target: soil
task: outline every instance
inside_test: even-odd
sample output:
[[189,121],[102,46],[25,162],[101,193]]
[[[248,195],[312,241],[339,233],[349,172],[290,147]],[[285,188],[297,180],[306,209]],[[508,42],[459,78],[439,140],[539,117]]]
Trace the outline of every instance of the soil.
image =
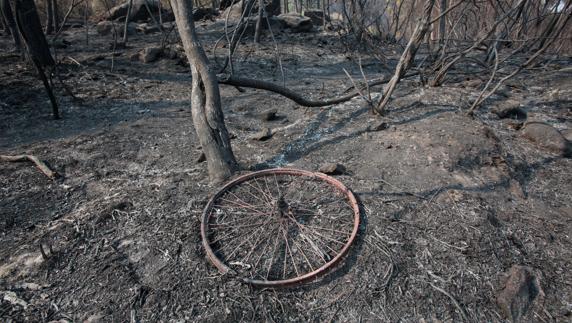
[[[357,97],[343,104],[321,108],[304,108],[274,93],[221,86],[224,113],[235,153],[245,173],[255,169],[286,167],[314,170],[327,163],[341,163],[346,171],[336,177],[357,195],[363,208],[360,232],[345,261],[326,276],[303,286],[285,289],[254,289],[231,275],[221,275],[206,258],[201,244],[200,220],[205,204],[218,188],[210,185],[205,164],[196,162],[201,153],[190,116],[190,74],[184,60],[164,58],[149,64],[129,60],[131,56],[147,46],[159,46],[161,34],[131,35],[127,49],[110,50],[111,36],[98,36],[92,25],[87,46],[83,28],[69,29],[62,36],[71,45],[56,52],[63,80],[80,101],[73,99],[55,82],[63,119],[53,121],[49,102],[34,70],[13,53],[9,36],[0,36],[0,155],[32,154],[39,157],[62,176],[51,181],[30,163],[0,163],[0,296],[0,321],[244,321],[505,321],[495,301],[502,274],[514,265],[526,265],[537,271],[545,298],[528,315],[533,321],[569,321],[572,317],[572,161],[521,137],[522,120],[500,118],[491,111],[508,100],[518,101],[530,120],[547,122],[562,132],[572,128],[572,74],[570,58],[545,56],[539,65],[508,82],[471,117],[465,114],[489,76],[472,73],[470,64],[458,68],[441,88],[429,88],[410,78],[399,85],[386,117],[374,116],[363,99]],[[388,46],[384,65],[366,53],[350,52],[335,33],[319,32],[300,34],[278,32],[275,36],[280,45],[280,65],[270,36],[257,47],[248,37],[237,54],[233,66],[239,75],[282,83],[281,65],[287,86],[311,98],[327,98],[343,94],[351,85],[342,68],[359,81],[358,54],[369,80],[390,74],[399,57]],[[200,24],[199,31],[212,62],[213,46],[222,31],[221,22]],[[251,138],[263,128],[283,128],[263,142]],[[277,118],[262,121],[261,112],[277,108]],[[374,87],[371,95],[378,98],[381,87]],[[226,49],[216,49],[221,63]]]

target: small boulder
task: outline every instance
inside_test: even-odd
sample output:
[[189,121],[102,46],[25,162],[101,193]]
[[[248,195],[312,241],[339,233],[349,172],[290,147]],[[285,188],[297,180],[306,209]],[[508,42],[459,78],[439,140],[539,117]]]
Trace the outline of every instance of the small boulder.
[[311,18],[298,15],[299,14],[292,14],[280,14],[277,18],[285,28],[290,28],[294,32],[307,32],[312,30],[313,26]]
[[136,30],[139,32],[146,34],[156,33],[161,31],[159,25],[155,24],[141,23],[143,24],[139,24],[136,26]]
[[566,157],[570,157],[572,154],[572,150],[571,143],[556,129],[547,123],[541,122],[527,122],[522,130],[522,136],[527,139],[535,143],[540,147],[559,154]]
[[260,113],[259,116],[263,121],[271,121],[276,119],[277,115],[277,109],[269,109]]
[[309,18],[311,19],[313,24],[318,26],[323,24],[324,14],[323,10],[313,9],[309,9],[304,11],[304,16]]
[[335,163],[326,163],[319,167],[318,171],[325,174],[332,175],[340,175],[345,173],[346,169],[343,165]]
[[210,7],[207,7],[203,8],[195,8],[193,11],[193,17],[194,21],[209,20],[213,20],[219,13],[218,11]]
[[520,107],[520,103],[515,100],[506,100],[496,107],[491,110],[494,113],[501,119],[514,119],[523,120],[527,118],[527,112]]
[[159,59],[159,58],[162,53],[162,49],[157,47],[147,47],[139,53],[139,60],[144,63],[150,63],[155,61]]
[[572,141],[572,129],[567,129],[560,131],[561,133],[569,142]]
[[198,163],[196,164],[206,161],[206,156],[204,152],[201,152],[199,156],[199,158],[198,156],[195,162]]
[[227,8],[226,9],[222,14],[222,18],[226,18],[227,17],[232,20],[236,19],[240,19],[242,15],[243,2],[242,0],[237,2],[233,5]]
[[513,265],[508,272],[503,275],[504,277],[501,288],[496,294],[496,302],[499,307],[506,318],[513,322],[526,321],[527,314],[532,313],[531,309],[534,305],[543,301],[544,293],[540,285],[540,280],[532,268],[525,266]]
[[110,34],[114,29],[114,23],[110,21],[102,21],[96,25],[96,30],[98,34],[104,36]]
[[254,134],[251,138],[251,139],[261,141],[265,141],[271,138],[273,134],[270,128],[263,128],[263,129]]
[[374,124],[368,126],[367,130],[371,132],[375,132],[385,130],[389,128],[389,125],[385,122],[378,122]]

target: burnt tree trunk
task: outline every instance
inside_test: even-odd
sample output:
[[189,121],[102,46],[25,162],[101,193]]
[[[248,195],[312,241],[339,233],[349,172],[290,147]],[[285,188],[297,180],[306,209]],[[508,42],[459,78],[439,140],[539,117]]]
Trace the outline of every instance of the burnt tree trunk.
[[46,3],[46,20],[45,33],[49,35],[53,33],[54,31],[53,24],[54,18],[54,14],[53,1],[51,0],[47,0]]
[[49,0],[52,2],[53,14],[53,20],[54,32],[58,32],[60,28],[60,20],[59,9],[58,0]]
[[258,17],[255,29],[254,42],[256,43],[260,43],[261,34],[262,30],[262,26],[264,9],[264,0],[259,0],[258,15]]
[[124,24],[123,37],[123,42],[122,40],[123,45],[127,45],[128,37],[128,28],[131,17],[131,15],[133,8],[133,0],[129,0],[127,11]]
[[6,27],[9,31],[13,38],[17,52],[22,50],[21,41],[19,33],[17,29],[16,23],[12,9],[9,0],[0,0],[0,10],[4,20],[6,24]]
[[59,111],[56,99],[54,95],[49,81],[44,71],[45,68],[53,69],[55,66],[55,62],[51,54],[47,41],[43,32],[39,16],[35,5],[34,0],[16,0],[15,10],[17,26],[27,48],[29,55],[37,69],[52,105],[54,119],[59,119]]
[[440,3],[440,14],[442,15],[439,20],[439,50],[441,50],[444,46],[446,38],[446,20],[447,18],[445,12],[446,14],[448,3],[447,5],[447,0],[441,0]]
[[229,136],[224,121],[217,78],[209,69],[208,60],[196,33],[192,14],[193,8],[192,0],[171,0],[176,22],[186,55],[190,63],[192,75],[191,110],[194,126],[207,161],[209,176],[212,183],[218,183],[229,177],[239,168],[231,148]]
[[397,85],[405,74],[412,66],[417,52],[429,28],[431,14],[435,1],[436,0],[426,0],[423,11],[423,15],[418,22],[414,31],[397,65],[393,76],[390,81],[386,90],[384,91],[383,96],[379,103],[375,108],[375,112],[382,116],[385,112],[385,108],[389,102],[391,96]]

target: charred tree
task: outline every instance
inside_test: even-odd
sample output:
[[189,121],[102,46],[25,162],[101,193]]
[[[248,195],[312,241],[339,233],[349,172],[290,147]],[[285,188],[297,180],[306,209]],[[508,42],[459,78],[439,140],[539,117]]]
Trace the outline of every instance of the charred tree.
[[407,46],[404,51],[398,63],[391,81],[389,82],[387,90],[384,91],[383,96],[379,103],[375,108],[375,112],[381,115],[385,113],[385,108],[389,102],[391,96],[397,85],[405,75],[408,70],[412,67],[416,54],[429,28],[431,14],[435,1],[436,0],[426,0],[424,7],[423,15],[420,19]]
[[45,73],[45,69],[52,70],[56,65],[49,48],[47,41],[43,32],[39,16],[35,4],[33,0],[16,0],[15,10],[17,26],[26,46],[29,55],[37,70],[46,90],[52,105],[54,119],[59,119],[59,111],[56,98],[53,93],[51,85]]
[[125,47],[127,45],[128,37],[128,28],[131,17],[133,6],[133,0],[129,0],[127,11],[124,24],[123,36],[123,40],[122,42]]
[[232,150],[230,140],[224,121],[218,83],[214,73],[210,71],[207,57],[196,33],[193,18],[193,5],[192,0],[171,0],[176,22],[185,51],[187,57],[190,63],[192,75],[191,108],[193,123],[206,158],[209,175],[211,182],[218,183],[231,176],[239,168]]
[[53,34],[53,33],[58,31],[59,29],[60,22],[59,11],[57,0],[46,0],[46,34]]
[[11,5],[9,0],[0,0],[0,10],[4,20],[6,24],[6,27],[9,31],[13,38],[17,52],[22,50],[21,41],[12,9]]

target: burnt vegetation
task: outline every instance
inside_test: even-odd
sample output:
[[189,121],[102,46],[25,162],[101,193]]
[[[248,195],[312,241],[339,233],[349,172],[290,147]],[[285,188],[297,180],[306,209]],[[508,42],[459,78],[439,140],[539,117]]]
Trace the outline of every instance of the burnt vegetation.
[[[261,321],[556,322],[572,320],[572,207],[572,37],[572,0],[0,0],[0,321],[132,322],[163,321]],[[361,215],[357,237],[345,258],[329,273],[298,286],[283,288],[254,288],[237,279],[235,270],[222,274],[208,262],[201,240],[200,224],[204,206],[222,184],[248,172],[278,167],[288,167],[328,173],[344,183],[358,198]],[[272,267],[273,257],[247,239],[233,241],[233,255],[257,255]],[[308,198],[319,189],[291,189],[285,197],[335,201],[325,210],[333,215],[342,204],[333,197]],[[311,221],[291,210],[306,210],[302,203],[285,202],[278,188],[281,215]],[[239,187],[237,191],[256,201],[257,193]],[[341,223],[323,220],[337,231],[346,230]],[[226,214],[226,218],[243,222],[239,214]],[[243,272],[251,265],[238,262]]]

